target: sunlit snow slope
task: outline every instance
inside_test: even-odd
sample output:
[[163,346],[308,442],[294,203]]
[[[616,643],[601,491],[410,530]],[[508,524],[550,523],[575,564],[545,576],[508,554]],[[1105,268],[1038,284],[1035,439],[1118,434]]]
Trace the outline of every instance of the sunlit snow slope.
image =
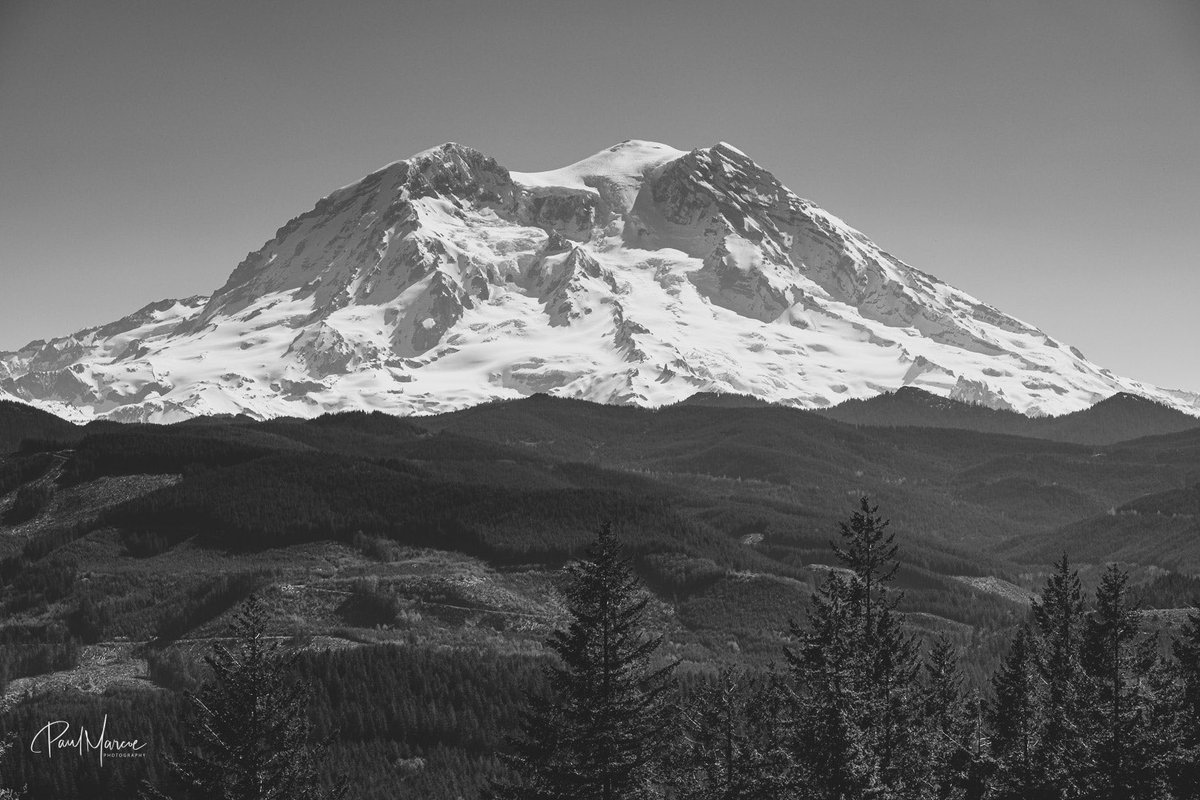
[[1064,414],[1124,390],[1200,414],[1200,396],[1125,380],[1087,361],[1078,351],[883,252],[865,236],[791,191],[737,149],[726,144],[685,152],[650,142],[627,141],[566,168],[540,173],[514,173],[471,148],[449,143],[395,163],[325,197],[243,261],[213,296],[156,302],[115,323],[0,355],[0,396],[11,395],[68,417],[166,421],[213,413],[308,416],[344,409],[374,409],[403,414],[429,413],[540,392],[610,403],[665,405],[700,391],[737,393],[802,407],[821,407],[910,385],[950,397],[1033,414]]

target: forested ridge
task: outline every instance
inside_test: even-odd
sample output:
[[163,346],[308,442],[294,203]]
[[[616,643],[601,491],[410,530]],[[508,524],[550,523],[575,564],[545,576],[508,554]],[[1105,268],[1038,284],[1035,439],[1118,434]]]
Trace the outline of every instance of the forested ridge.
[[[1041,688],[1050,640],[1031,609],[1045,607],[1049,582],[1063,572],[1084,598],[1066,664],[1076,671],[1061,693],[1090,713],[1099,706],[1092,627],[1102,589],[1121,575],[1139,652],[1154,652],[1150,670],[1135,680],[1156,729],[1184,742],[1178,699],[1200,569],[1200,531],[1194,498],[1200,481],[1200,434],[1189,430],[1111,444],[1066,443],[967,430],[850,425],[785,408],[694,403],[652,412],[538,397],[425,419],[356,413],[305,420],[210,419],[170,426],[93,424],[83,428],[37,430],[0,463],[0,682],[33,693],[3,712],[8,730],[25,731],[41,716],[110,717],[151,731],[162,749],[183,734],[175,722],[180,692],[197,688],[206,676],[199,657],[232,609],[256,592],[269,600],[278,636],[301,649],[297,668],[314,682],[313,729],[334,741],[323,775],[348,774],[362,796],[476,797],[514,767],[504,760],[530,697],[545,695],[546,633],[566,623],[559,570],[585,556],[599,521],[613,521],[637,579],[651,590],[647,633],[664,635],[660,659],[678,662],[675,748],[692,722],[721,707],[759,717],[783,677],[817,669],[794,662],[834,576],[849,574],[830,542],[853,499],[868,493],[888,512],[903,548],[887,592],[904,598],[890,615],[917,654],[913,692],[927,692],[930,670],[955,673],[976,731],[970,771],[953,779],[992,787],[1014,763],[990,704],[1000,697],[999,676]],[[123,797],[156,763],[57,762],[50,772],[15,749],[4,758],[5,780],[28,780],[32,797]],[[145,663],[141,678],[116,681],[100,695],[63,687],[39,694],[46,673],[102,675],[97,658]],[[1177,797],[1179,755],[1154,750],[1159,789]],[[1096,763],[1091,738],[1066,755],[1047,749],[1044,763]],[[1020,733],[1023,741],[1063,735],[1034,727]],[[1019,796],[1060,796],[1026,781]],[[775,751],[747,758],[780,768]],[[1089,718],[1075,727],[1095,738],[1098,722]],[[1030,719],[1062,717],[1052,703]],[[1032,710],[1048,695],[1019,700]],[[706,711],[685,711],[694,695]],[[55,685],[87,686],[88,676]],[[1050,565],[1069,554],[1065,572]]]
[[[1200,770],[1200,610],[1177,633],[1166,637],[1143,623],[1124,571],[1110,565],[1094,593],[1085,593],[1066,555],[1055,564],[1034,605],[1008,640],[1001,664],[981,683],[964,676],[961,650],[945,639],[926,639],[904,622],[904,596],[892,586],[903,544],[866,500],[843,524],[833,551],[843,569],[827,573],[803,613],[794,608],[784,647],[772,662],[751,667],[686,667],[661,653],[662,636],[646,613],[647,595],[615,538],[572,564],[564,589],[572,616],[551,638],[546,657],[397,646],[295,651],[289,673],[311,689],[306,704],[313,741],[332,741],[314,768],[323,786],[349,785],[351,797],[610,797],[614,797],[791,798],[1195,798]],[[99,765],[79,757],[47,760],[19,749],[6,755],[5,785],[28,785],[30,798],[129,798],[142,781],[169,786],[165,755],[189,747],[178,689],[193,691],[210,678],[195,658],[155,659],[152,677],[169,690],[53,694],[26,701],[0,716],[6,730],[28,730],[43,719],[95,719],[105,713],[116,730],[135,728],[159,750],[150,758]],[[602,654],[598,632],[608,608],[615,608],[612,660]],[[615,695],[594,694],[604,669],[616,669]]]

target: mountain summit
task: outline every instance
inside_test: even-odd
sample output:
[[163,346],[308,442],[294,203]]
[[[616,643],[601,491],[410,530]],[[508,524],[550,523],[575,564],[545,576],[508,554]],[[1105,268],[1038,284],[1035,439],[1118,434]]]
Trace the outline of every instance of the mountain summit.
[[325,197],[244,260],[213,295],[154,303],[117,322],[0,354],[0,398],[6,394],[73,418],[166,421],[213,413],[308,416],[345,409],[373,409],[402,414],[431,413],[540,392],[617,404],[661,405],[701,392],[733,393],[803,407],[822,407],[911,385],[950,398],[1033,415],[1060,414],[1081,409],[1118,392],[1131,392],[1198,415],[1200,395],[1167,390],[1115,376],[1048,335],[890,256],[860,232],[791,191],[737,148],[724,143],[688,152],[631,139],[565,168],[539,173],[514,173],[474,149],[450,142],[387,166]]

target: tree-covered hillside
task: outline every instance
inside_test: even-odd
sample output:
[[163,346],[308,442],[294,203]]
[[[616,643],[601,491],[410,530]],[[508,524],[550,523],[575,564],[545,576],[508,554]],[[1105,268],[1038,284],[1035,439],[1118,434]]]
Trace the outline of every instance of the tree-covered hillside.
[[[431,682],[465,664],[504,662],[497,686],[521,686],[544,654],[543,640],[564,618],[558,569],[581,555],[600,521],[611,521],[621,534],[638,576],[652,591],[651,620],[664,635],[663,654],[681,662],[684,676],[730,666],[759,670],[776,661],[789,638],[788,620],[805,614],[836,561],[828,545],[848,504],[867,493],[886,510],[904,545],[894,586],[904,593],[903,622],[924,643],[942,636],[958,651],[966,682],[985,688],[1053,562],[1068,550],[1089,593],[1110,560],[1122,564],[1154,630],[1176,631],[1194,597],[1200,561],[1200,518],[1193,507],[1200,476],[1200,431],[1188,430],[1110,444],[1079,444],[946,427],[858,426],[776,406],[699,400],[657,410],[613,407],[537,396],[434,417],[407,418],[353,412],[310,420],[215,418],[168,426],[100,424],[32,429],[0,463],[0,671],[18,728],[59,702],[82,713],[124,703],[167,733],[171,692],[196,684],[195,660],[235,605],[255,591],[272,604],[277,635],[293,639],[335,676],[353,659],[447,656],[420,668]],[[473,793],[496,768],[494,743],[509,723],[483,723],[485,743],[418,749],[397,721],[358,748],[337,741],[341,759],[385,786],[398,776],[438,797]],[[515,707],[485,711],[428,696],[430,683],[416,692],[467,732],[478,717],[512,719]],[[506,705],[509,690],[485,684],[479,695]],[[386,666],[361,679],[389,693]],[[389,765],[386,780],[366,765],[377,757]]]

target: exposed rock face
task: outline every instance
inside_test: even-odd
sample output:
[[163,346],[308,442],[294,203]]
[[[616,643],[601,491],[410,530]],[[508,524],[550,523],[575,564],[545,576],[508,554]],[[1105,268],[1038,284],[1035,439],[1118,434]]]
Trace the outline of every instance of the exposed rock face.
[[302,329],[289,346],[285,354],[294,358],[300,369],[315,378],[323,378],[348,372],[357,367],[361,359],[352,344],[335,329],[323,323],[319,323]]
[[600,199],[592,193],[581,191],[567,192],[531,192],[523,205],[520,219],[528,225],[553,231],[559,235],[578,242],[585,242],[590,239],[594,228],[598,226]]
[[424,414],[539,391],[606,402],[652,405],[677,401],[698,391],[730,392],[811,408],[910,385],[962,400],[1037,414],[1071,411],[1123,390],[1198,414],[1200,397],[1125,380],[1091,364],[1077,351],[890,256],[856,230],[791,191],[742,152],[725,143],[685,153],[653,142],[628,141],[563,169],[540,173],[513,173],[477,150],[450,143],[392,164],[324,198],[244,259],[212,297],[154,302],[120,321],[0,355],[0,396],[10,395],[76,418],[171,420],[207,413],[302,416],[353,408]]
[[761,251],[736,234],[730,234],[721,239],[709,255],[704,258],[702,267],[688,276],[699,292],[714,304],[731,310],[743,316],[763,322],[773,321],[794,304],[785,292],[772,284],[771,279],[762,269]]

